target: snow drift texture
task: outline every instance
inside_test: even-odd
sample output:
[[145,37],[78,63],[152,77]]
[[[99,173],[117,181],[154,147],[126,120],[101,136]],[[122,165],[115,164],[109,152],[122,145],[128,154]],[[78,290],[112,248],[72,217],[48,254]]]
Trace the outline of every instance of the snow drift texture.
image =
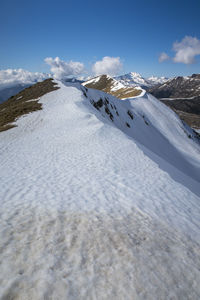
[[60,89],[43,96],[40,100],[43,105],[43,110],[24,116],[17,121],[18,127],[2,133],[0,141],[1,157],[0,163],[2,178],[0,182],[0,231],[1,247],[0,298],[6,299],[200,299],[200,260],[199,245],[200,241],[199,226],[200,209],[199,170],[200,163],[199,146],[191,129],[184,126],[177,116],[153,97],[147,94],[142,97],[121,101],[100,91],[90,90],[77,85],[66,86],[58,82]]

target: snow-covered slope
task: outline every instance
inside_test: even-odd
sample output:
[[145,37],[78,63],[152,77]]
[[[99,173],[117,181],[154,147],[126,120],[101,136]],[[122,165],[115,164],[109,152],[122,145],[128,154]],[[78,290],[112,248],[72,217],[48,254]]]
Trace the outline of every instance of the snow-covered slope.
[[133,86],[150,87],[158,84],[162,84],[168,80],[168,79],[164,77],[160,77],[152,76],[148,78],[146,78],[142,77],[139,73],[134,72],[130,72],[130,73],[123,75],[115,77],[116,80],[120,81],[123,85],[128,86]]
[[102,90],[110,88],[109,89],[110,92],[118,90],[125,87],[125,85],[124,85],[118,81],[114,79],[108,75],[99,75],[99,76],[92,78],[84,82],[83,81],[83,86],[85,86],[92,85],[94,89],[97,85],[97,84],[101,85],[101,88]]
[[58,82],[60,89],[40,97],[43,109],[20,118],[17,122],[18,127],[0,133],[0,146],[1,156],[0,165],[2,177],[0,183],[0,233],[1,247],[0,298],[5,299],[152,299],[199,299],[200,259],[199,246],[200,240],[199,225],[200,209],[199,168],[200,164],[199,147],[191,129],[185,127],[174,113],[147,93],[141,97],[122,101],[103,92],[85,88],[77,84],[66,86]]
[[134,87],[128,86],[113,78],[108,75],[101,75],[96,77],[82,83],[82,85],[87,87],[99,90],[101,90],[114,96],[120,99],[124,99],[126,98],[140,95],[142,93],[142,89],[139,87]]

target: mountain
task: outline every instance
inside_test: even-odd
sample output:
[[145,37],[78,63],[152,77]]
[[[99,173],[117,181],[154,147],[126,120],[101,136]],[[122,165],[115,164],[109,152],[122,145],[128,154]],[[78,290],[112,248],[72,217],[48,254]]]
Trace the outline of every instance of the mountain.
[[140,95],[143,89],[135,87],[127,86],[123,84],[119,81],[107,75],[101,75],[87,81],[81,84],[86,87],[104,91],[105,92],[110,94],[121,99],[123,99],[131,97]]
[[191,76],[187,76],[181,77],[181,76],[170,79],[163,84],[160,85],[152,88],[148,90],[158,98],[168,98],[177,99],[181,98],[185,99],[189,99],[193,97],[199,97],[200,95],[200,74],[194,74]]
[[191,126],[196,129],[200,129],[200,74],[193,74],[192,76],[182,77],[178,77],[169,80],[163,84],[150,88],[148,91],[166,104],[179,114],[180,118],[186,122]]
[[14,121],[25,114],[42,109],[42,105],[38,102],[40,97],[49,92],[52,91],[56,90],[57,88],[54,83],[52,78],[50,78],[36,84],[25,89],[16,95],[15,96],[11,96],[8,100],[0,104],[0,132],[3,131],[7,130],[16,126],[14,123]]
[[163,76],[159,77],[155,76],[152,76],[146,79],[149,84],[153,86],[153,85],[162,84],[166,82],[168,80],[170,80],[168,78]]
[[4,126],[8,126],[11,121],[16,127],[0,132],[0,144],[1,154],[0,167],[2,176],[0,182],[0,234],[1,246],[0,299],[170,299],[198,299],[200,292],[200,255],[199,251],[200,241],[199,223],[200,213],[200,147],[198,137],[190,127],[184,124],[174,112],[150,94],[144,92],[141,97],[131,98],[123,101],[102,91],[86,88],[77,83],[65,83],[49,80],[30,87],[21,94],[0,105],[0,113],[12,111],[13,119],[4,120]]
[[123,75],[115,77],[116,80],[120,81],[123,85],[128,86],[140,86],[146,88],[144,87],[149,87],[166,82],[167,80],[167,78],[163,77],[158,77],[152,76],[148,78],[146,78],[142,77],[139,73],[134,72],[130,72],[130,73]]

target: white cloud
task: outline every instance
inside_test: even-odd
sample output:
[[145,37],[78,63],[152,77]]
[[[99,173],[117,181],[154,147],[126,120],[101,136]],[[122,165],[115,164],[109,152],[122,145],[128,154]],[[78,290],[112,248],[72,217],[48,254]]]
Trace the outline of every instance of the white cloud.
[[48,74],[41,73],[35,72],[35,73],[27,71],[28,70],[18,69],[7,69],[5,70],[0,70],[0,90],[7,88],[11,88],[19,84],[25,85],[28,84],[33,84],[39,81],[43,81],[45,79],[50,77],[50,75]]
[[77,62],[69,61],[71,62],[66,62],[62,60],[58,57],[54,58],[48,57],[49,58],[45,58],[45,62],[49,65],[51,66],[51,71],[56,79],[60,80],[72,75],[76,76],[77,75],[82,74],[84,71],[84,64]]
[[92,70],[95,75],[107,74],[108,75],[113,76],[118,74],[121,70],[123,66],[123,65],[120,60],[120,57],[114,57],[104,56],[101,61],[97,61],[92,67]]
[[164,52],[162,52],[159,57],[159,61],[160,63],[169,59],[169,56]]
[[200,39],[199,41],[196,37],[186,36],[181,40],[183,41],[179,42],[175,42],[173,45],[173,49],[176,53],[174,58],[173,59],[174,62],[179,63],[190,64],[195,62],[195,56],[200,55]]

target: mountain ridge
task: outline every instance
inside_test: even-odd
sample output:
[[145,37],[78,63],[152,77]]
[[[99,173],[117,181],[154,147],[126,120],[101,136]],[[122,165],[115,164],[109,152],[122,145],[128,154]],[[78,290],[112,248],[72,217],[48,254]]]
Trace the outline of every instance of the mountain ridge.
[[121,100],[100,90],[86,88],[78,83],[65,83],[54,80],[53,84],[56,89],[40,96],[44,86],[40,85],[34,95],[42,109],[23,115],[16,120],[15,127],[0,133],[0,144],[1,154],[0,167],[3,175],[0,181],[0,228],[1,246],[0,298],[5,299],[51,299],[74,299],[96,298],[96,294],[101,299],[131,299],[148,298],[157,299],[169,299],[169,294],[175,299],[183,299],[185,295],[192,299],[197,299],[200,292],[198,281],[200,277],[200,259],[199,246],[200,242],[199,225],[200,208],[199,204],[200,148],[198,140],[191,128],[184,124],[173,111],[146,92],[140,97]]
[[167,81],[163,84],[153,87],[149,88],[147,91],[162,101],[173,110],[178,113],[182,120],[188,123],[192,127],[196,129],[200,129],[200,74],[194,74],[190,76],[179,76],[174,78]]
[[82,84],[82,85],[87,87],[88,88],[93,88],[99,90],[101,90],[114,96],[119,98],[120,99],[125,99],[131,97],[137,96],[141,94],[142,93],[142,89],[137,87],[126,86],[119,81],[115,79],[108,75],[100,75],[87,81],[83,83]]

